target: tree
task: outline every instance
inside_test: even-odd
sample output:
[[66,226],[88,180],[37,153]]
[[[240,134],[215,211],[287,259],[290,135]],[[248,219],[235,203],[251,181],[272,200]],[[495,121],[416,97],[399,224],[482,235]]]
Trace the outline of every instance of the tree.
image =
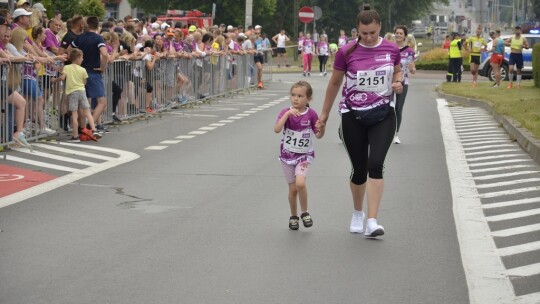
[[533,0],[533,11],[535,15],[536,20],[540,20],[540,0]]
[[56,10],[60,11],[64,20],[71,18],[74,15],[78,13],[79,7],[80,6],[79,1],[69,0],[54,0],[53,7],[52,7],[56,12]]
[[103,2],[100,0],[83,0],[79,8],[79,9],[78,13],[83,16],[96,16],[100,18],[104,18],[106,11]]
[[[332,40],[336,40],[340,29],[344,29],[348,34],[355,25],[356,17],[364,2],[370,3],[380,13],[383,26],[383,32],[399,24],[410,24],[411,20],[420,19],[430,11],[434,2],[448,4],[448,0],[386,0],[382,1],[366,0],[253,0],[253,25],[260,24],[268,35],[272,36],[284,28],[291,37],[296,37],[295,21],[299,18],[297,9],[303,6],[319,6],[322,11],[322,17],[316,21],[316,27],[319,32],[324,29]],[[219,24],[243,25],[245,18],[245,0],[129,0],[132,6],[142,9],[148,14],[163,14],[168,9],[190,10],[197,9],[206,13],[212,13],[212,3],[216,3],[216,14],[214,23]],[[313,22],[307,25],[308,32],[313,32]],[[298,31],[304,31],[304,24],[300,22]],[[299,7],[293,7],[296,1]]]

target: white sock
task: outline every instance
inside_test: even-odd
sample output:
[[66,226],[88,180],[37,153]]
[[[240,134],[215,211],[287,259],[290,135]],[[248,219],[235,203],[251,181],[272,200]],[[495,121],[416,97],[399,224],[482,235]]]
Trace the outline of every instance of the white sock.
[[368,218],[367,221],[367,227],[371,229],[375,228],[378,224],[377,223],[377,219],[375,218]]
[[363,214],[363,210],[359,210],[359,211],[355,209],[354,208],[353,213],[357,215],[362,215]]
[[519,86],[521,81],[522,76],[523,75],[517,75],[517,82]]

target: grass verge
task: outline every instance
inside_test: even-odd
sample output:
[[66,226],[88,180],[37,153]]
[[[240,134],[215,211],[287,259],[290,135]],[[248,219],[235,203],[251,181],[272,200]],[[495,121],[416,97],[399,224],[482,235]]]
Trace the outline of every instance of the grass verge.
[[443,83],[440,89],[443,93],[465,97],[484,101],[490,104],[496,113],[512,118],[516,122],[522,127],[528,130],[536,139],[540,139],[540,88],[534,87],[533,81],[523,81],[521,88],[506,89],[508,82],[502,82],[500,88],[493,88],[491,82],[485,83],[478,83],[477,88],[472,88],[470,83]]

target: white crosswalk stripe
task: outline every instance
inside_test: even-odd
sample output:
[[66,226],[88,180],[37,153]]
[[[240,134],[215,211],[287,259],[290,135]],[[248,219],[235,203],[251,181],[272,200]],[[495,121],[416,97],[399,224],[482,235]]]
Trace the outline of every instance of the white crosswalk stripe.
[[28,189],[17,192],[0,198],[0,208],[8,206],[57,188],[83,178],[111,168],[137,159],[139,155],[126,151],[87,144],[78,144],[59,142],[43,142],[33,144],[33,152],[25,148],[15,148],[5,157],[8,164],[11,162],[20,164],[29,165],[37,168],[51,170],[55,171],[58,178],[53,179]]
[[[454,196],[456,224],[459,228],[460,240],[464,265],[470,284],[471,302],[480,303],[540,303],[540,242],[538,238],[540,230],[540,167],[521,148],[517,142],[512,141],[498,123],[482,109],[472,107],[462,108],[458,106],[446,108],[446,100],[438,100],[441,123],[448,158],[456,159],[456,163],[449,164],[449,174],[459,169],[461,177],[456,181],[452,191],[462,191]],[[447,131],[453,125],[455,133]],[[474,213],[479,208],[483,213]],[[507,284],[503,284],[502,278],[506,279]],[[520,290],[518,295],[513,290]],[[484,266],[490,264],[489,270]],[[514,287],[509,289],[507,283]],[[506,267],[504,265],[518,265]],[[500,272],[494,273],[498,268]]]

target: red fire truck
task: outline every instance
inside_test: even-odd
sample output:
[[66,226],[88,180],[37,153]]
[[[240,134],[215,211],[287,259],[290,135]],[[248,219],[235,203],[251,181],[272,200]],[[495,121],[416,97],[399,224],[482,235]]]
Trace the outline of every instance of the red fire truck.
[[172,20],[174,22],[180,21],[181,22],[188,25],[195,25],[200,28],[203,27],[211,27],[213,24],[213,17],[209,14],[203,13],[197,10],[188,11],[182,10],[167,10],[166,15],[160,15],[156,18],[160,21]]

